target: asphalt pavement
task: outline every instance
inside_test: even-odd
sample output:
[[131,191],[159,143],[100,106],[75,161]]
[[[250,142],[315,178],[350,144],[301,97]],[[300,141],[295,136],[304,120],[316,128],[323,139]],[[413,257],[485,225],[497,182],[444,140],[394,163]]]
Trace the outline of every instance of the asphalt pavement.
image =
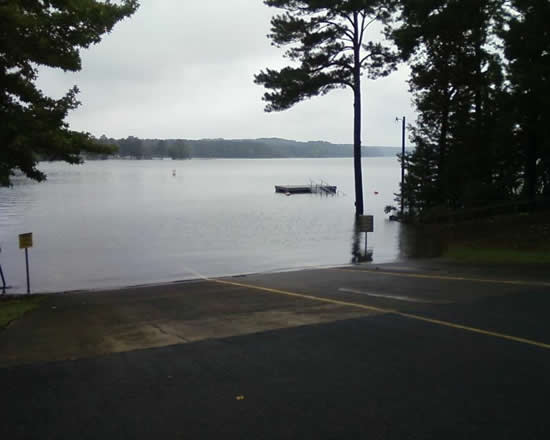
[[540,439],[550,437],[547,404],[550,393],[550,324],[547,316],[550,304],[550,269],[542,266],[504,267],[455,265],[437,259],[384,265],[364,265],[214,279],[95,292],[49,295],[40,308],[0,332],[0,387],[2,394],[0,437],[8,439],[243,438],[367,438],[372,439],[437,438],[468,439],[505,438]]

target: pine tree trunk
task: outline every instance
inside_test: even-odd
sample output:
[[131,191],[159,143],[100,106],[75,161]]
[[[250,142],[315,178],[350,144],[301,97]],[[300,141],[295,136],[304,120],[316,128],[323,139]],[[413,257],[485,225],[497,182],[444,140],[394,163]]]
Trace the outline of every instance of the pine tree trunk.
[[356,200],[355,204],[357,216],[363,215],[364,211],[362,174],[361,153],[361,104],[360,87],[359,90],[354,90],[354,164],[355,186],[355,190]]
[[445,80],[445,90],[443,94],[443,100],[441,116],[441,130],[439,134],[439,144],[438,167],[439,182],[438,188],[440,196],[440,203],[444,204],[447,207],[451,206],[451,197],[449,189],[449,173],[447,165],[447,160],[448,152],[447,143],[449,127],[449,122],[451,102],[451,95],[449,82]]
[[354,13],[355,30],[354,55],[354,65],[353,76],[354,86],[353,90],[354,94],[354,164],[355,186],[355,206],[356,216],[363,215],[364,211],[362,174],[361,153],[361,87],[360,78],[361,74],[360,65],[360,43],[358,38],[359,34],[358,17],[357,13]]

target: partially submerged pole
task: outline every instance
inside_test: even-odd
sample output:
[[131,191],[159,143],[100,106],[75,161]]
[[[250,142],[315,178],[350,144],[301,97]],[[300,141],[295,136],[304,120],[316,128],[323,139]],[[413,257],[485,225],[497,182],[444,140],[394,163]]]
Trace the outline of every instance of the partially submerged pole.
[[401,168],[401,195],[400,199],[401,203],[400,210],[402,219],[404,212],[404,185],[405,163],[405,144],[406,122],[406,118],[404,115],[402,118],[402,145]]

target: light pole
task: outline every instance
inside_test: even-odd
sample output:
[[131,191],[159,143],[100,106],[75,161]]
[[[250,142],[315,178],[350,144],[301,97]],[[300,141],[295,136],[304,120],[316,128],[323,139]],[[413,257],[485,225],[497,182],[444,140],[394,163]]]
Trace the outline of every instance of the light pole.
[[401,172],[401,192],[400,203],[401,201],[400,208],[401,218],[403,218],[404,208],[404,185],[405,163],[405,146],[406,124],[406,118],[404,115],[402,118],[396,117],[396,121],[402,121],[402,149]]

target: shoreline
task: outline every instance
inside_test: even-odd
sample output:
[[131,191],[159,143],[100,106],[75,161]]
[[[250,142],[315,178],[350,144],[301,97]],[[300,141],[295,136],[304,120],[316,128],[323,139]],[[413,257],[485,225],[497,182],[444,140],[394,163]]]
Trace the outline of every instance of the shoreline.
[[[208,276],[196,272],[197,276],[190,278],[183,278],[172,280],[163,280],[146,283],[113,285],[102,287],[64,290],[52,290],[42,291],[38,290],[28,295],[25,291],[10,293],[8,289],[5,295],[0,295],[0,299],[9,297],[18,298],[29,296],[42,295],[56,295],[88,293],[99,293],[109,291],[119,291],[131,289],[153,288],[165,286],[174,286],[197,282],[206,281],[211,279],[228,278],[241,278],[251,276],[257,276],[273,274],[280,274],[305,271],[314,270],[318,270],[334,268],[359,266],[361,264],[353,264],[347,263],[345,264],[333,264],[325,265],[303,266],[292,268],[283,268],[264,271],[252,272],[245,272],[225,274],[219,274]],[[393,264],[391,263],[378,263],[381,264]]]
[[[438,324],[437,315],[448,322],[445,326],[457,329],[479,328],[473,332],[511,335],[512,340],[526,338],[537,344],[549,344],[546,331],[525,321],[526,329],[516,329],[514,315],[526,307],[536,315],[544,313],[548,296],[539,294],[550,289],[550,273],[547,267],[533,266],[518,268],[499,266],[453,264],[440,258],[382,264],[313,268],[284,272],[189,280],[178,282],[122,287],[97,291],[79,291],[38,294],[0,301],[0,311],[9,309],[11,302],[33,307],[23,309],[19,315],[8,319],[9,324],[0,334],[0,366],[95,357],[104,355],[257,333],[261,332],[347,320],[383,314]],[[494,300],[510,315],[510,320],[501,321],[499,313],[492,315]],[[478,312],[478,306],[489,313],[487,317],[495,320],[492,326]],[[462,315],[466,309],[471,310],[471,318]]]
[[354,263],[307,266],[302,266],[294,268],[285,268],[256,272],[246,272],[206,276],[197,272],[195,277],[146,283],[114,285],[94,288],[42,291],[33,292],[29,295],[25,292],[7,293],[0,296],[0,300],[10,298],[17,299],[36,296],[49,296],[119,292],[126,290],[152,289],[166,287],[176,287],[188,284],[225,279],[256,277],[333,269],[355,269],[369,271],[386,271],[408,273],[416,272],[437,273],[443,273],[453,276],[477,276],[485,274],[506,280],[516,280],[526,278],[526,281],[547,280],[550,284],[550,264],[546,262],[535,263],[531,262],[514,262],[504,261],[500,262],[470,261],[466,259],[456,259],[444,255],[439,257],[419,258],[402,258],[391,262],[373,263]]

